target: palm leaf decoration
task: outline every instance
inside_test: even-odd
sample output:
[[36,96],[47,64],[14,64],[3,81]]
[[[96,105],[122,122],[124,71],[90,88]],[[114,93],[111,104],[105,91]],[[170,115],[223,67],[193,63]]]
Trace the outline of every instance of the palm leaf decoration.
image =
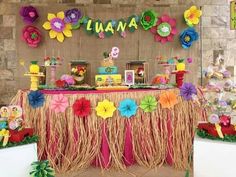
[[55,173],[53,168],[50,167],[49,162],[50,161],[46,160],[45,161],[41,161],[33,162],[31,165],[32,167],[32,171],[30,173],[31,177],[55,177]]

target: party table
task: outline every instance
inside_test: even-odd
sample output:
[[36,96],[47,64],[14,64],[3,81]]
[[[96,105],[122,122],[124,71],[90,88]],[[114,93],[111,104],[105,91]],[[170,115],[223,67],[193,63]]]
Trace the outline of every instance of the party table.
[[[134,90],[118,91],[64,91],[44,90],[40,91],[44,94],[45,100],[43,106],[35,109],[29,105],[28,96],[30,91],[26,90],[19,90],[17,94],[13,99],[11,104],[17,104],[21,105],[24,111],[23,115],[26,125],[34,128],[36,133],[40,138],[38,145],[38,157],[41,159],[48,159],[56,171],[61,172],[73,171],[78,169],[87,167],[91,165],[98,166],[105,168],[114,168],[123,170],[128,166],[136,163],[143,166],[151,168],[167,163],[179,169],[186,169],[189,165],[188,161],[192,148],[192,143],[194,135],[194,129],[198,121],[205,119],[205,110],[198,104],[193,101],[186,101],[178,96],[178,103],[172,109],[163,109],[159,103],[156,109],[152,112],[145,113],[142,109],[138,109],[136,115],[130,118],[121,117],[119,112],[115,111],[112,118],[104,119],[96,115],[95,108],[98,102],[106,99],[113,102],[117,108],[121,100],[128,98],[134,99],[139,106],[142,99],[147,95],[151,95],[157,98],[163,90],[143,89]],[[85,118],[79,118],[74,114],[72,106],[75,100],[84,97],[90,101],[92,109],[91,114]],[[68,98],[69,102],[69,107],[62,113],[56,113],[50,109],[50,102],[54,94],[62,94]],[[198,94],[199,99],[204,98],[200,90]],[[178,95],[179,89],[171,89]]]

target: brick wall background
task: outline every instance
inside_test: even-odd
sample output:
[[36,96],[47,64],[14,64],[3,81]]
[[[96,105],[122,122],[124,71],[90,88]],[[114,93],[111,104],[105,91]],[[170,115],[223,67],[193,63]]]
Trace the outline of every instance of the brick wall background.
[[16,55],[16,12],[18,15],[18,10],[16,4],[21,3],[36,3],[34,4],[43,3],[47,4],[54,3],[75,3],[86,6],[89,5],[104,4],[104,7],[115,6],[119,6],[123,7],[128,6],[141,7],[145,6],[149,7],[156,6],[176,6],[185,4],[202,6],[203,14],[201,22],[202,24],[202,55],[203,67],[206,67],[218,53],[223,53],[227,66],[234,66],[236,62],[236,32],[229,29],[229,20],[230,16],[229,9],[229,4],[230,0],[0,0],[0,104],[7,104],[11,98],[18,91],[13,87],[16,83],[14,78],[17,74],[16,66],[18,63]]

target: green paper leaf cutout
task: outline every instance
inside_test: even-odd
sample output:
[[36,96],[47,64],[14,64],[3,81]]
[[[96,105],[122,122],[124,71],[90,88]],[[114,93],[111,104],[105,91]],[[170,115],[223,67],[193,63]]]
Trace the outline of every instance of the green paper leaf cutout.
[[140,22],[144,30],[148,30],[152,27],[155,26],[158,20],[158,15],[159,17],[158,13],[157,13],[153,10],[147,10],[143,12],[142,11],[141,18]]
[[150,95],[147,96],[146,95],[142,101],[141,100],[140,108],[143,109],[144,112],[153,112],[157,107],[157,101],[155,97]]

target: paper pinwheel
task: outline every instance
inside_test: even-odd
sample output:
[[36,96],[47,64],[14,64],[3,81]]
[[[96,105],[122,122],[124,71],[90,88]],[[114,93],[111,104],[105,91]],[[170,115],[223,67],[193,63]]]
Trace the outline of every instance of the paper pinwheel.
[[176,96],[175,92],[171,91],[163,91],[160,95],[159,101],[162,107],[163,108],[167,108],[169,109],[173,107],[178,103],[177,94]]
[[195,87],[192,83],[185,83],[181,86],[180,90],[180,94],[184,99],[188,101],[193,99],[193,95],[197,95],[197,91]]
[[157,107],[157,101],[155,97],[150,95],[147,96],[146,95],[142,101],[141,100],[140,108],[145,112],[153,112]]
[[68,99],[67,97],[62,94],[58,94],[60,95],[53,95],[52,99],[50,103],[50,109],[52,110],[56,113],[61,113],[65,112],[66,108],[69,106]]
[[34,107],[32,108],[37,108],[43,106],[45,100],[44,95],[44,94],[39,91],[31,91],[28,95],[28,99],[30,106]]
[[98,104],[96,108],[97,115],[103,118],[104,119],[106,119],[112,117],[114,112],[116,109],[113,102],[110,102],[110,101],[106,99],[101,102],[98,102]]
[[137,111],[138,107],[135,101],[136,100],[130,99],[125,99],[121,101],[119,105],[118,109],[120,112],[121,116],[129,118],[135,115]]

